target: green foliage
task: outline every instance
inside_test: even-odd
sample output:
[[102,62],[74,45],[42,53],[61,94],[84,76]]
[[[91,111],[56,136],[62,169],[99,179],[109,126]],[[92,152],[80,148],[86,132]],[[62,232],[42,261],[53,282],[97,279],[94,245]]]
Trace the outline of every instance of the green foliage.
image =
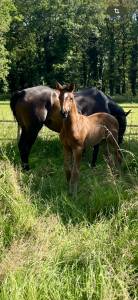
[[136,1],[122,1],[122,6],[125,14],[113,15],[107,11],[110,6],[112,8],[120,6],[120,1],[106,1],[102,0],[98,1],[92,1],[88,0],[84,1],[76,1],[72,0],[68,2],[61,0],[57,1],[43,0],[39,1],[33,0],[28,0],[24,3],[20,0],[14,0],[15,9],[13,14],[10,4],[12,0],[3,0],[1,4],[3,8],[1,11],[2,19],[1,29],[4,34],[0,48],[1,58],[1,79],[5,80],[8,74],[8,81],[11,91],[25,87],[44,83],[50,85],[54,86],[56,80],[63,82],[74,81],[78,87],[84,87],[93,85],[102,86],[102,89],[111,94],[124,94],[131,91],[135,96],[137,89],[137,84],[136,80],[137,74],[137,33],[138,19],[132,17],[137,8]]
[[12,13],[14,9],[14,4],[13,6],[12,0],[1,0],[0,3],[0,82],[3,83],[4,86],[6,86],[6,79],[8,74],[9,68],[9,57],[8,52],[5,46],[6,42],[6,34],[9,30],[10,24],[12,19],[11,14]]

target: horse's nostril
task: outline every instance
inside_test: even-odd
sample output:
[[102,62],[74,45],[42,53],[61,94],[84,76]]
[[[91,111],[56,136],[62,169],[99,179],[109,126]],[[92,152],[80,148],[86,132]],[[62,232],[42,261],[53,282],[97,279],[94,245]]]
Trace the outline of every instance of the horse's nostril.
[[61,114],[63,118],[67,118],[68,114],[67,112],[61,110],[60,113]]

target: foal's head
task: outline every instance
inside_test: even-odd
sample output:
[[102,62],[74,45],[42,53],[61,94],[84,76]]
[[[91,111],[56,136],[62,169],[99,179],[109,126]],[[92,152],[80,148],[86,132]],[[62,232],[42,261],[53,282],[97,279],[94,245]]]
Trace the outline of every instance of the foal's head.
[[73,92],[75,87],[74,84],[71,84],[63,86],[58,83],[57,82],[56,89],[58,90],[59,94],[60,108],[60,112],[62,116],[62,117],[66,119],[68,116],[71,109],[74,98]]

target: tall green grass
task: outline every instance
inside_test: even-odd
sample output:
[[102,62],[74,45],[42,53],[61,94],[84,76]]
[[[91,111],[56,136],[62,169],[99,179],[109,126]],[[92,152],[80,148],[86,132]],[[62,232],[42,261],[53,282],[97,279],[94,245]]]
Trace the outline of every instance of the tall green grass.
[[[34,146],[30,157],[31,171],[22,173],[16,141],[1,140],[0,149],[0,300],[7,300],[87,300],[137,300],[137,266],[138,262],[137,249],[137,210],[138,188],[138,167],[137,163],[138,153],[138,143],[136,139],[126,140],[122,147],[128,151],[124,153],[124,162],[119,170],[111,170],[103,159],[103,154],[101,150],[96,169],[91,170],[87,165],[92,153],[88,152],[86,157],[82,160],[78,197],[74,200],[68,195],[63,167],[63,152],[57,135],[45,129],[45,133],[38,138]],[[4,131],[7,136],[16,137],[16,125],[11,125]]]

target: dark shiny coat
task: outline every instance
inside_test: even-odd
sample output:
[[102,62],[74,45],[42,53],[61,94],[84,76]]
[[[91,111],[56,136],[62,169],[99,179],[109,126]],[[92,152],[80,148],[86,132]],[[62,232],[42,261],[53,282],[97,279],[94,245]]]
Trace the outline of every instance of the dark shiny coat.
[[[48,87],[44,86],[35,86],[37,87],[28,88],[21,91],[17,92],[11,97],[10,105],[13,113],[18,123],[22,129],[22,131],[19,142],[19,148],[22,164],[24,169],[29,169],[28,159],[30,152],[32,146],[35,141],[38,134],[43,125],[57,132],[60,132],[62,125],[62,119],[60,114],[59,104],[56,98],[52,97],[54,90]],[[105,95],[102,91],[98,90],[95,88],[89,88],[75,93],[75,99],[77,106],[79,112],[85,115],[90,115],[97,112],[106,112],[111,114],[116,117],[119,123],[119,143],[121,143],[123,138],[124,133],[126,128],[126,114],[122,108],[109,97]],[[95,164],[97,158],[98,150],[98,145],[94,150],[92,165],[96,165]]]

